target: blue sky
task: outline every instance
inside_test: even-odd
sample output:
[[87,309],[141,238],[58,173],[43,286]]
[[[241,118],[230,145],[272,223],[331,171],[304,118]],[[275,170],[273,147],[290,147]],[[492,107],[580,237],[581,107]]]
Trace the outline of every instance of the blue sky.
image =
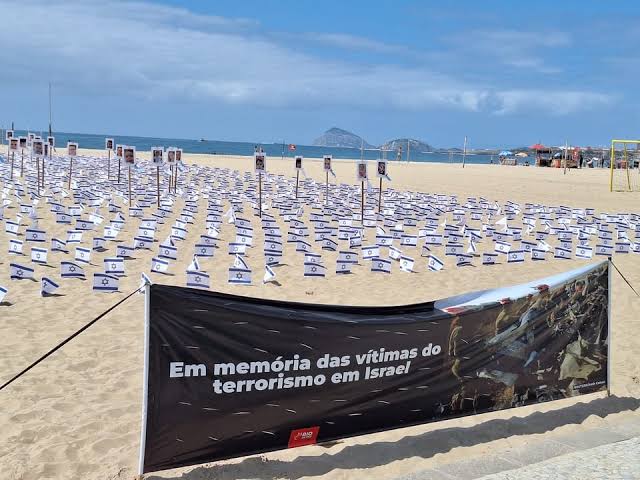
[[322,1],[205,1],[122,2],[115,0],[92,1],[0,0],[0,10],[13,14],[0,30],[0,126],[15,121],[18,128],[46,129],[48,113],[47,82],[54,83],[54,128],[60,131],[267,142],[282,141],[307,144],[333,125],[358,133],[374,145],[396,137],[418,138],[438,147],[460,146],[466,134],[471,147],[506,147],[536,143],[602,145],[614,137],[639,138],[640,103],[636,89],[640,72],[640,2],[566,1]]

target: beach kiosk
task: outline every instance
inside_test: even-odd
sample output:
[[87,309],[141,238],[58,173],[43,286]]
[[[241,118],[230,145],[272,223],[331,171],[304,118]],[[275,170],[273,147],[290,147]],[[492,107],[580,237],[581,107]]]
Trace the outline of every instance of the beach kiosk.
[[552,165],[553,158],[552,157],[553,153],[551,148],[543,145],[539,143],[531,146],[530,149],[534,151],[536,161],[535,165],[538,166],[548,167]]

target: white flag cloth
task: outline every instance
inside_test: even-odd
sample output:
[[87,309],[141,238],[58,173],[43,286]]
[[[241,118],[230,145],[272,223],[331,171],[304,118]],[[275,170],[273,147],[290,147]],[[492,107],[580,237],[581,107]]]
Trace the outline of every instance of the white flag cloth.
[[267,283],[275,281],[276,277],[276,275],[272,268],[268,265],[265,265],[265,273],[263,279],[263,283]]
[[54,292],[59,288],[59,285],[57,284],[52,280],[46,277],[43,277],[41,281],[41,295],[44,296],[52,294]]
[[406,272],[413,272],[414,263],[414,259],[410,257],[406,256],[401,256],[400,259],[399,264],[400,266],[400,270]]
[[124,259],[121,257],[113,257],[109,258],[104,258],[104,271],[109,274],[117,276],[121,275],[125,275],[125,268]]
[[10,278],[13,280],[30,279],[34,279],[34,269],[15,263],[10,263]]
[[10,239],[9,242],[9,253],[16,254],[23,254],[23,242],[20,240],[14,239]]
[[304,261],[304,276],[313,277],[324,277],[326,272],[325,266],[319,263]]
[[246,268],[242,268],[230,267],[228,271],[228,283],[232,284],[251,285],[251,270]]
[[236,268],[245,269],[249,269],[248,265],[245,261],[241,256],[236,254],[234,258],[233,267]]
[[576,249],[575,253],[576,257],[584,259],[591,259],[593,255],[593,249],[588,247],[576,247]]
[[90,263],[91,251],[90,249],[81,247],[76,247],[75,254],[75,259],[76,261],[88,264]]
[[362,251],[363,259],[369,259],[378,258],[380,255],[379,251],[379,247],[376,245],[372,245],[374,246],[366,246],[362,247]]
[[2,303],[5,297],[8,292],[8,289],[2,286],[0,286],[0,303]]
[[167,271],[169,266],[169,262],[168,261],[158,257],[154,257],[152,260],[152,264],[151,271],[154,272],[159,273],[163,273]]
[[187,272],[191,271],[192,272],[196,272],[200,271],[200,266],[196,255],[194,255],[191,262],[187,268]]
[[67,261],[63,261],[60,263],[61,269],[61,278],[85,278],[84,271],[80,266],[73,262]]
[[47,263],[47,259],[48,251],[46,248],[42,248],[32,247],[31,252],[31,261],[38,264],[42,264],[43,265]]
[[428,256],[428,269],[432,271],[439,271],[443,269],[444,268],[444,264],[439,258],[432,254]]
[[495,264],[498,255],[494,253],[483,253],[482,257],[482,261],[483,265],[491,265]]
[[103,273],[94,273],[93,282],[93,290],[100,292],[118,292],[118,287],[119,281],[118,277]]
[[187,286],[190,287],[195,288],[210,289],[210,276],[204,272],[196,271],[187,271]]
[[390,258],[394,260],[398,260],[402,257],[402,253],[401,250],[395,247],[391,246],[389,246],[389,251],[388,253]]
[[340,257],[337,261],[336,268],[336,273],[339,274],[346,274],[351,273],[351,267],[355,262],[348,261],[346,260],[341,260]]
[[378,258],[373,258],[371,261],[371,271],[374,272],[387,273],[391,273],[391,261],[386,259]]

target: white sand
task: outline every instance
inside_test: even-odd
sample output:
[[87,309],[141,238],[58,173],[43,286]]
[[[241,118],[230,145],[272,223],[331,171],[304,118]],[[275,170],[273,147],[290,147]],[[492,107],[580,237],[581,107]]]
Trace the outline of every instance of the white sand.
[[[93,479],[134,478],[137,466],[140,419],[143,315],[143,297],[138,294],[0,394],[0,479]],[[639,414],[611,400],[608,407],[593,401],[603,395],[590,396],[348,439],[328,448],[317,446],[266,454],[266,463],[256,457],[159,473],[161,478],[312,478],[335,479],[368,477],[386,479],[521,444],[533,435],[578,430],[608,421]],[[417,274],[394,273],[381,279],[362,269],[355,275],[337,277],[331,272],[326,279],[303,278],[300,259],[290,246],[285,248],[284,264],[277,272],[281,286],[259,284],[262,274],[261,253],[248,256],[254,271],[253,287],[227,286],[227,252],[205,262],[214,290],[253,296],[308,302],[362,304],[401,304],[435,299],[467,291],[513,284],[557,273],[586,263],[577,260],[536,262],[469,268],[450,268],[438,273],[428,272],[416,249]],[[85,269],[88,281],[65,280],[57,298],[40,298],[38,283],[9,281],[8,237],[0,231],[0,284],[9,288],[8,306],[0,306],[0,384],[139,285],[139,271],[148,272],[154,252],[136,253],[136,259],[126,261],[127,277],[120,281],[120,294],[92,294],[91,289],[92,272],[102,271],[102,258],[114,253],[93,253],[92,265]],[[431,164],[392,165],[389,172],[395,189],[485,197],[489,199],[595,208],[608,213],[640,212],[640,194],[608,193],[608,170],[585,170],[563,174],[562,170],[519,167]],[[613,279],[613,394],[622,397],[640,397],[640,302],[617,274]],[[252,171],[251,158],[185,154],[185,161]],[[615,262],[635,287],[640,287],[640,255],[616,255]],[[154,281],[183,285],[191,249],[184,250],[172,267],[173,277],[152,276]],[[355,163],[335,161],[334,169],[340,182],[354,183]],[[46,275],[58,278],[61,253],[50,253],[49,267],[36,266],[36,278]],[[294,177],[293,160],[268,159],[268,171]],[[321,162],[305,159],[305,171],[314,178],[324,182]],[[41,223],[53,237],[67,230],[48,215]],[[131,240],[137,222],[131,222],[120,235]],[[156,238],[162,240],[169,234],[171,221],[161,226]],[[193,244],[202,229],[192,228],[186,242]],[[262,249],[262,233],[257,228],[254,252]],[[565,409],[563,413],[530,416],[533,412]],[[221,238],[229,240],[232,228],[225,229]],[[204,208],[196,219],[204,224]],[[513,418],[508,423],[494,420]],[[4,213],[16,215],[15,208]]]

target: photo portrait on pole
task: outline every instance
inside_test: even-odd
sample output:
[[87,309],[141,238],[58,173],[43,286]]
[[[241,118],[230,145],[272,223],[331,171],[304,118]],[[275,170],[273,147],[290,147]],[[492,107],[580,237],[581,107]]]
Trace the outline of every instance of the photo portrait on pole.
[[296,156],[295,159],[295,167],[297,170],[301,170],[302,168],[302,163],[303,157],[301,156]]
[[122,158],[123,154],[123,146],[121,145],[117,145],[116,148],[116,158],[117,156],[120,160]]
[[163,147],[153,147],[151,152],[152,154],[152,161],[153,163],[158,165],[163,163],[163,154],[164,152]]
[[135,151],[136,151],[135,147],[129,146],[124,146],[123,151],[124,159],[125,163],[132,165],[135,164]]
[[357,180],[360,181],[366,181],[368,177],[367,176],[367,162],[365,161],[360,161],[358,162],[357,163]]
[[332,164],[331,166],[332,160],[332,156],[328,155],[325,155],[323,158],[323,163],[324,171],[327,172],[331,171],[332,169]]
[[351,436],[576,396],[608,388],[609,262],[601,262],[525,284],[475,292],[426,303],[401,306],[363,307],[310,304],[268,300],[158,284],[148,287],[146,371],[141,457],[144,473],[275,450],[331,441]]
[[78,144],[74,142],[68,142],[67,147],[67,154],[69,157],[73,157],[77,156],[77,154]]
[[387,162],[385,161],[377,161],[377,174],[378,178],[386,178],[387,176]]
[[109,151],[112,151],[114,148],[114,139],[110,138],[106,138],[105,141],[105,149]]
[[254,155],[254,168],[256,172],[265,172],[266,170],[266,158],[264,154],[259,153]]
[[13,138],[14,134],[14,131],[12,130],[6,130],[5,137],[6,140],[8,141]]

